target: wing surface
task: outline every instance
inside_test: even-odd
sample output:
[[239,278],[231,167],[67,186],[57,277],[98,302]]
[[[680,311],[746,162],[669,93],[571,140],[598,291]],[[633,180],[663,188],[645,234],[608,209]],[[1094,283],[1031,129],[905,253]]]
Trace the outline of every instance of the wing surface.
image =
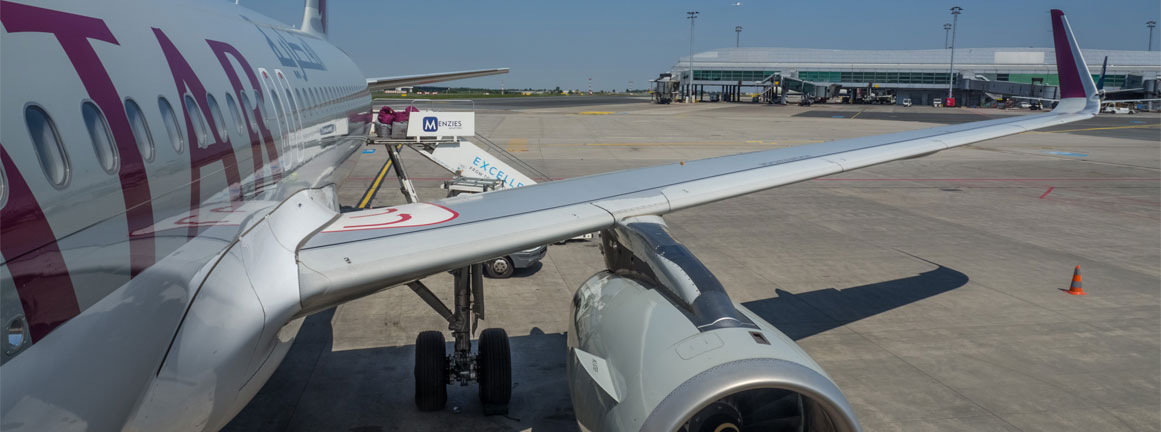
[[891,161],[923,156],[954,147],[1093,117],[1099,110],[1099,96],[1062,13],[1053,10],[1053,24],[1063,99],[1052,112],[763,151],[608,173],[474,195],[465,195],[429,203],[420,203],[342,214],[299,246],[300,301],[307,314],[384,288],[516,251],[611,227],[617,221],[630,216],[659,215],[746,194]]
[[379,91],[401,87],[411,86],[478,77],[499,74],[505,74],[509,72],[509,68],[496,68],[492,69],[486,69],[414,75],[376,78],[366,79],[371,91]]

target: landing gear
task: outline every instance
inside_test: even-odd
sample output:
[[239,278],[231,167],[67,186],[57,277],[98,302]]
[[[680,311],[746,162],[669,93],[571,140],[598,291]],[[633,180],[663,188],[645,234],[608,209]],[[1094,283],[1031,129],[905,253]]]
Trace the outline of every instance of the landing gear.
[[484,265],[484,270],[488,277],[493,278],[509,278],[514,272],[515,267],[509,258],[505,257],[499,257],[486,262]]
[[432,411],[441,409],[445,406],[447,399],[447,373],[448,359],[446,355],[446,347],[443,333],[438,331],[424,331],[418,335],[415,346],[416,352],[415,373],[415,398],[418,408],[422,411]]
[[511,396],[511,367],[509,341],[504,329],[493,328],[484,330],[481,334],[478,344],[477,364],[479,368],[479,394],[484,410],[485,415],[496,414],[506,414],[508,402]]
[[476,355],[471,352],[471,339],[479,319],[484,317],[483,282],[484,265],[477,264],[454,271],[454,310],[447,308],[422,282],[416,281],[409,285],[426,303],[447,320],[454,339],[452,355],[447,355],[443,334],[437,331],[424,331],[417,337],[415,372],[416,387],[415,400],[420,410],[427,411],[439,410],[447,404],[447,385],[457,381],[462,387],[473,381],[479,382],[479,392],[485,415],[507,414],[512,387],[510,350],[506,332],[501,329],[486,329],[481,333]]

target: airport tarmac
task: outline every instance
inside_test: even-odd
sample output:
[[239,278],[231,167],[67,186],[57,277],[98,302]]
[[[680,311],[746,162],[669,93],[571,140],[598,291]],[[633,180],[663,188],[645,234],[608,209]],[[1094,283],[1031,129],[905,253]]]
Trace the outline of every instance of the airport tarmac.
[[[790,335],[828,372],[849,399],[866,431],[1150,431],[1161,426],[1161,115],[1109,115],[1044,131],[1015,135],[917,159],[895,162],[753,194],[666,216],[674,234],[712,270],[734,298]],[[413,401],[413,342],[420,331],[447,327],[409,288],[392,288],[308,318],[286,360],[250,405],[226,429],[235,431],[576,430],[565,373],[565,342],[570,298],[580,282],[603,267],[596,241],[552,245],[541,265],[505,280],[486,280],[487,318],[479,328],[503,327],[512,338],[514,387],[509,416],[482,416],[476,386],[449,387],[449,404],[443,412],[418,412]],[[655,105],[644,102],[594,105],[553,104],[544,100],[524,106],[509,101],[503,107],[481,111],[476,130],[551,177],[562,178],[758,150],[930,127],[960,120],[1030,113],[1018,111],[820,105],[809,107],[714,103]],[[340,189],[340,202],[354,206],[386,158],[382,149],[361,156],[354,174]],[[439,184],[449,175],[409,150],[402,156],[424,200],[443,197]],[[377,206],[403,203],[392,177],[373,202]],[[451,277],[443,273],[424,280],[449,304]],[[1075,266],[1080,266],[1088,296],[1065,295]]]

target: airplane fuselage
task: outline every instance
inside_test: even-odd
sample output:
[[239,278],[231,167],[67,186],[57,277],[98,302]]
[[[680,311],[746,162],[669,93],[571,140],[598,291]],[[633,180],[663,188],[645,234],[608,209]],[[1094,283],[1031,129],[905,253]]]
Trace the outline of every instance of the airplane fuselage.
[[[293,339],[295,328],[270,325],[296,319],[262,315],[279,265],[241,265],[265,259],[244,237],[259,239],[277,210],[309,190],[311,199],[337,210],[334,187],[344,176],[343,164],[360,147],[370,121],[370,97],[364,76],[347,55],[321,37],[288,28],[248,9],[224,2],[180,3],[137,1],[98,2],[48,1],[32,4],[4,1],[0,3],[0,163],[0,315],[6,334],[0,361],[0,412],[5,430],[217,428],[235,414],[263,384]],[[223,339],[238,339],[229,354],[211,344],[199,347],[182,337],[193,324],[221,330]],[[227,374],[220,370],[192,371],[187,367],[205,356],[208,365],[227,355],[237,356]],[[285,241],[285,234],[272,230],[272,241]]]

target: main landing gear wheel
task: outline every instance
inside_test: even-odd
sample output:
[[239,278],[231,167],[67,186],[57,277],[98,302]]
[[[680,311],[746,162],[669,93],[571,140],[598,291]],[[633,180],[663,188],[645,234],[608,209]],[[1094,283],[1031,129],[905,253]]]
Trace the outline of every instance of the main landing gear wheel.
[[[505,331],[497,328],[487,329],[480,333],[476,354],[472,352],[472,338],[478,319],[485,319],[483,296],[483,275],[491,262],[473,265],[453,271],[453,288],[454,308],[450,309],[419,280],[408,284],[421,298],[447,321],[454,339],[452,353],[447,355],[443,333],[436,331],[421,332],[416,340],[415,381],[416,385],[415,402],[421,411],[441,410],[447,403],[447,385],[454,383],[465,386],[472,382],[479,383],[479,393],[485,415],[507,414],[512,391],[512,376],[509,341]],[[506,258],[499,258],[511,270],[511,262]]]
[[433,411],[442,409],[447,403],[447,364],[446,347],[443,333],[436,331],[424,331],[418,335],[415,346],[416,354],[414,374],[415,378],[415,400],[418,407],[421,411]]
[[480,399],[483,405],[485,415],[500,414],[507,414],[512,389],[511,376],[511,363],[509,341],[505,331],[498,328],[491,328],[485,330],[480,334],[477,359],[479,390]]
[[483,264],[484,270],[488,277],[493,278],[509,278],[514,272],[514,264],[506,257],[501,257],[488,261]]

